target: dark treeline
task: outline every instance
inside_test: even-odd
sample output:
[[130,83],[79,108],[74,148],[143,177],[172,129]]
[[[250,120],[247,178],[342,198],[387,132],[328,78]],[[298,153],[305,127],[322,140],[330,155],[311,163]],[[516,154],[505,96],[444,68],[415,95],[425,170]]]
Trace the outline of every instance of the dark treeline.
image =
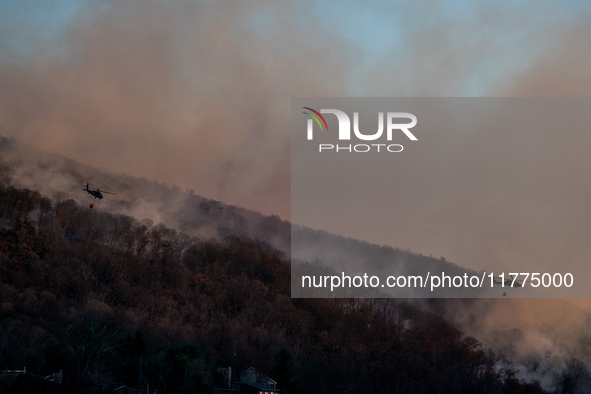
[[[290,265],[267,248],[233,236],[207,240],[191,237],[161,225],[78,206],[73,200],[53,201],[33,191],[0,184],[0,368],[16,369],[26,365],[28,371],[44,375],[64,370],[88,376],[88,391],[94,380],[102,379],[138,387],[140,382],[170,392],[207,392],[207,385],[218,380],[217,366],[231,366],[237,372],[252,366],[275,378],[286,392],[320,393],[543,393],[540,383],[517,380],[515,369],[442,318],[420,310],[407,303],[377,299],[290,299]],[[566,375],[560,392],[575,392],[578,376]]]

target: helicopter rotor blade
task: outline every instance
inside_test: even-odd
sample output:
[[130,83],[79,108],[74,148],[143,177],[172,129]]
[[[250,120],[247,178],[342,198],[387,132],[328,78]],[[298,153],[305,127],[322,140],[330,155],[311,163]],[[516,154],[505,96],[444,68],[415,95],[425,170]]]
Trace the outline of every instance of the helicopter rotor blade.
[[101,191],[101,193],[103,193],[115,195],[115,193],[113,193],[105,191]]

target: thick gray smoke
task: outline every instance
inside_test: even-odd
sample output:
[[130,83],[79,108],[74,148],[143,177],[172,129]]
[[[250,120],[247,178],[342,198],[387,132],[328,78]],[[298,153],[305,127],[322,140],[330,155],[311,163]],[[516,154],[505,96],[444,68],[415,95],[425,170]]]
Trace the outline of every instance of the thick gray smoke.
[[[96,166],[179,185],[209,197],[289,218],[289,97],[299,95],[342,95],[343,65],[338,52],[328,52],[328,47],[338,45],[338,38],[327,39],[322,25],[311,15],[300,15],[289,3],[247,2],[229,2],[219,3],[186,1],[170,2],[134,0],[85,6],[59,37],[39,42],[25,42],[26,55],[6,44],[34,26],[25,24],[19,31],[4,31],[0,68],[0,133]],[[308,72],[303,63],[313,67],[315,72]]]

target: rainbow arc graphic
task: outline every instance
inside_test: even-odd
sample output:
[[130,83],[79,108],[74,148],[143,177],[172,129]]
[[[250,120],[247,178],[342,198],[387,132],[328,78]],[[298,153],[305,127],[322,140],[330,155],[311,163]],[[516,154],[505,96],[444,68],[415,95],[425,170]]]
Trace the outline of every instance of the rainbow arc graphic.
[[322,131],[323,129],[322,123],[319,120],[321,119],[328,132],[328,127],[326,122],[323,116],[317,111],[311,108],[307,107],[301,107],[314,113],[303,112],[301,113],[308,115],[314,119],[318,124],[321,128]]

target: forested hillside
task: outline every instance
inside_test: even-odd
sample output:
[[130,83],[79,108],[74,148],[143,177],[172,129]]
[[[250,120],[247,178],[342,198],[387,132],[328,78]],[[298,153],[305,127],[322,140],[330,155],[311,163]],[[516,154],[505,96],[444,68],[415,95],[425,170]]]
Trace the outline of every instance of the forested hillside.
[[[222,239],[198,239],[161,225],[81,207],[72,200],[54,201],[34,191],[1,184],[0,189],[0,367],[13,369],[25,366],[30,373],[49,374],[60,370],[86,373],[85,391],[91,389],[98,376],[133,387],[142,382],[169,392],[208,391],[207,384],[216,381],[216,367],[230,365],[237,372],[252,366],[275,378],[286,391],[305,393],[347,392],[352,393],[476,393],[528,393],[543,392],[538,383],[517,380],[513,366],[482,347],[476,339],[464,335],[448,321],[403,302],[374,299],[291,299],[289,288],[290,265],[267,247],[229,235]],[[287,372],[276,377],[287,357],[275,357],[282,348],[294,359]]]
[[[94,204],[97,209],[116,214],[122,214],[142,219],[146,218],[192,235],[208,238],[235,235],[243,239],[259,240],[282,252],[288,257],[290,254],[290,223],[281,219],[275,215],[266,215],[250,210],[201,196],[193,190],[183,190],[181,187],[126,174],[110,172],[102,168],[96,168],[102,163],[84,164],[56,154],[43,151],[14,139],[5,138],[0,135],[0,179],[15,186],[35,190],[55,200],[73,199],[81,205]],[[99,188],[116,194],[99,201],[86,193],[80,192],[88,182],[91,188]]]

